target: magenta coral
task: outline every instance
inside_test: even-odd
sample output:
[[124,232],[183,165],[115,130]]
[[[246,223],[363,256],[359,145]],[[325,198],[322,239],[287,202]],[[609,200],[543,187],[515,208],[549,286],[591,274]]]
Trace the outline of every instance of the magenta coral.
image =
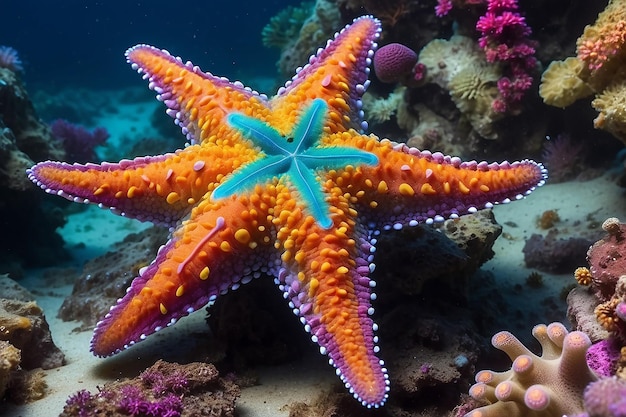
[[418,59],[417,54],[411,49],[404,45],[397,43],[391,43],[382,47],[376,51],[373,62],[376,75],[382,82],[391,83],[400,81],[410,74]]
[[506,76],[502,77],[497,84],[501,98],[494,100],[492,107],[496,112],[505,112],[513,109],[520,103],[526,91],[531,87],[533,80],[531,74],[535,69],[536,63],[534,43],[529,38],[531,30],[527,25],[524,17],[519,14],[517,0],[489,0],[487,4],[487,12],[479,18],[475,28],[480,32],[479,46],[484,50],[488,62],[500,62],[506,64],[505,69]]
[[607,377],[613,375],[615,371],[616,364],[620,356],[620,344],[613,338],[609,338],[600,341],[592,345],[588,350],[586,354],[587,365],[600,377]]
[[446,15],[450,12],[453,7],[452,1],[450,0],[438,0],[437,6],[435,8],[435,12],[437,17],[442,17]]
[[17,52],[14,48],[7,46],[0,46],[0,68],[7,68],[15,72],[23,70],[23,65],[21,60]]

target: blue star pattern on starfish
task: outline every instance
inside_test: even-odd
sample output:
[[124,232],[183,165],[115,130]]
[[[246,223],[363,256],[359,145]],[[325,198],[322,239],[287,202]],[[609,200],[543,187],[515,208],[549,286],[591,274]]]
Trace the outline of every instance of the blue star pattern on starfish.
[[245,165],[234,173],[213,192],[212,199],[219,199],[246,191],[257,184],[265,182],[274,177],[287,176],[298,191],[317,222],[326,230],[332,226],[329,207],[319,181],[314,171],[319,168],[336,169],[351,165],[357,166],[362,164],[372,166],[378,164],[378,159],[374,154],[351,147],[335,146],[318,147],[320,139],[324,132],[323,127],[325,122],[327,105],[323,99],[315,99],[301,117],[290,137],[284,137],[275,129],[258,119],[235,113],[228,116],[228,123],[261,148],[266,155],[258,160]]

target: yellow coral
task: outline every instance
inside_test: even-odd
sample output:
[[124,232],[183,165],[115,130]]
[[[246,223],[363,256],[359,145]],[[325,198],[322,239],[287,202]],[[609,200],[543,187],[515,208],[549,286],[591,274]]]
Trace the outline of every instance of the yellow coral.
[[594,121],[594,127],[608,131],[626,144],[626,112],[623,108],[626,104],[626,0],[610,0],[606,8],[598,16],[594,24],[586,26],[583,33],[577,41],[577,56],[553,62],[543,74],[540,94],[546,104],[562,107],[568,106],[578,99],[594,92],[598,93],[592,105],[600,113]]
[[589,269],[585,267],[578,267],[574,272],[574,276],[579,285],[587,286],[590,285],[592,281],[592,277],[591,273]]
[[599,113],[594,122],[594,127],[608,131],[616,137],[626,143],[626,81],[622,81],[608,87],[592,101],[592,105]]
[[543,73],[541,79],[541,83],[539,89],[539,93],[546,104],[563,108],[572,104],[579,99],[590,95],[594,92],[589,85],[579,77],[583,69],[584,62],[574,57],[569,57],[562,61],[553,61]]

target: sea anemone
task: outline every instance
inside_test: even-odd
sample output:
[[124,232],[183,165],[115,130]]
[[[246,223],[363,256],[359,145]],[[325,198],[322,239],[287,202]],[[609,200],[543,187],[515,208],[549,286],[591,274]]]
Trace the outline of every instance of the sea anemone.
[[550,179],[552,183],[568,181],[572,179],[580,173],[583,156],[584,146],[582,143],[573,141],[567,134],[559,134],[555,139],[546,138],[549,140],[544,144],[542,156],[543,161],[550,173]]
[[15,72],[23,70],[22,62],[18,55],[18,52],[14,48],[7,46],[0,46],[0,68],[6,68],[11,70]]

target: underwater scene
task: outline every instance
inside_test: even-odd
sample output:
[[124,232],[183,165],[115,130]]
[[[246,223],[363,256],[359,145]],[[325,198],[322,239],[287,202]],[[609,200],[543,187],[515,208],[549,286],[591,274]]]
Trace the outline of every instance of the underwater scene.
[[108,2],[76,0],[63,2],[10,2],[4,6],[0,37],[0,390],[0,417],[78,416],[351,417],[626,417],[626,0],[330,0],[173,4],[163,1]]

